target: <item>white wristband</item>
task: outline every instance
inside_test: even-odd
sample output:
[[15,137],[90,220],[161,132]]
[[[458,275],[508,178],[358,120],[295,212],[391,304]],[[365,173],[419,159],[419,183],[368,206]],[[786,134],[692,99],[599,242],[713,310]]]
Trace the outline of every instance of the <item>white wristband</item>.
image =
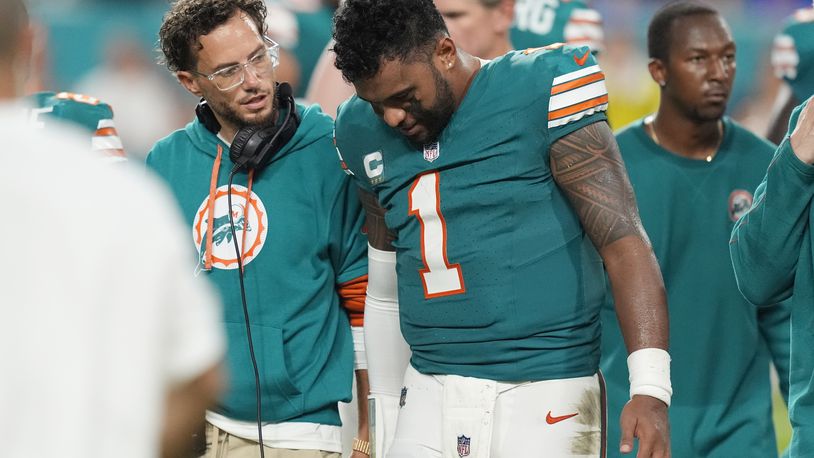
[[631,399],[635,395],[646,395],[659,399],[669,406],[671,402],[672,389],[670,378],[670,356],[665,350],[654,348],[643,348],[635,351],[628,356],[627,361],[629,373]]

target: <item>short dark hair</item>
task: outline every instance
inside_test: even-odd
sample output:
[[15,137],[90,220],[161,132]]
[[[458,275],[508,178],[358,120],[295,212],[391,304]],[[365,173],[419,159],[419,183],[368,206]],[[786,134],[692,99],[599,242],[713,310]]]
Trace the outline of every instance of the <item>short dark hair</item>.
[[719,15],[718,11],[711,7],[703,4],[689,1],[681,1],[671,3],[658,10],[650,22],[648,29],[647,37],[648,53],[650,58],[659,59],[663,61],[667,61],[669,57],[670,48],[672,41],[672,27],[677,19],[686,17],[700,15]]
[[26,8],[22,0],[0,0],[0,57],[8,57],[13,56],[16,52],[20,32],[28,26],[29,20]]
[[448,33],[443,19],[431,0],[347,0],[343,6],[335,13],[333,37],[335,41],[333,49],[336,55],[335,65],[342,73],[344,79],[350,83],[373,77],[379,70],[382,60],[409,60],[416,57],[416,52],[423,52],[429,55],[439,37]]
[[236,11],[240,10],[252,19],[261,34],[265,33],[267,12],[265,2],[261,0],[178,0],[172,4],[170,11],[165,16],[159,32],[159,43],[163,58],[162,62],[173,72],[194,69],[197,63],[197,53],[201,48],[199,41],[200,36],[206,35],[229,20]]

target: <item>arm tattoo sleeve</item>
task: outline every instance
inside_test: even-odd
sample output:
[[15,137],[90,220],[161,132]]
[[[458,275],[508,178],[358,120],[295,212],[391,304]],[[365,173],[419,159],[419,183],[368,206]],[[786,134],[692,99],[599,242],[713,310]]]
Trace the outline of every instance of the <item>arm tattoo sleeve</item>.
[[396,251],[392,246],[392,241],[395,240],[395,235],[387,228],[384,217],[386,210],[380,206],[375,195],[362,189],[358,189],[359,198],[366,213],[365,224],[370,245],[380,250],[389,251]]
[[557,141],[551,148],[550,161],[554,179],[566,195],[577,214],[585,230],[598,250],[628,235],[635,235],[647,240],[638,215],[635,197],[614,137],[606,123],[600,122],[582,128]]

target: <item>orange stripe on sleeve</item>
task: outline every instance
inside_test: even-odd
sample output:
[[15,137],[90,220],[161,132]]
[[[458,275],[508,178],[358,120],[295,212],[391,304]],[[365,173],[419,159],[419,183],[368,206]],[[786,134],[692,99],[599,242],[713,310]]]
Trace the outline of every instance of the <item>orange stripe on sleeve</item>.
[[117,136],[118,134],[115,128],[113,127],[103,127],[105,128],[101,128],[97,129],[94,135],[97,136]]
[[580,103],[563,108],[549,113],[549,121],[568,116],[603,104],[608,102],[608,96],[606,93],[605,95]]
[[593,74],[564,83],[553,87],[552,90],[551,95],[555,95],[569,90],[589,84],[597,81],[604,80],[604,75],[601,71]]

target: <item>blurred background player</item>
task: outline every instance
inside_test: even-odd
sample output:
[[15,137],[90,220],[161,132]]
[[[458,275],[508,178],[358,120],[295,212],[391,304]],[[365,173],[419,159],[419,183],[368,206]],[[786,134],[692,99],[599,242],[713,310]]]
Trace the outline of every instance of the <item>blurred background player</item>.
[[814,94],[814,8],[799,9],[788,20],[782,32],[775,37],[771,58],[775,75],[786,83],[782,85],[778,92],[771,124],[769,128],[768,137],[772,142],[779,144],[787,130],[788,126],[789,115],[794,108]]
[[[670,322],[673,394],[670,416],[673,456],[719,458],[776,456],[777,450],[772,422],[769,372],[770,358],[762,331],[773,340],[779,357],[775,362],[785,394],[788,387],[789,308],[782,305],[762,310],[746,301],[737,289],[727,246],[734,223],[752,205],[752,190],[760,183],[775,147],[723,115],[735,76],[736,48],[726,22],[713,8],[690,2],[677,2],[665,7],[654,15],[648,29],[649,71],[661,90],[661,101],[656,114],[634,123],[617,134],[617,140],[637,198],[639,212],[658,259],[668,295]],[[610,293],[602,314],[602,370],[607,382],[609,418],[616,418],[629,398],[625,348]],[[620,442],[619,424],[609,423],[609,445]],[[610,446],[608,456],[621,456],[617,449]]]
[[115,107],[117,124],[122,141],[127,147],[128,156],[135,162],[142,163],[155,139],[165,135],[167,127],[175,124],[180,115],[178,103],[181,99],[174,88],[156,68],[154,57],[143,52],[134,32],[120,29],[118,34],[110,34],[111,38],[105,41],[102,61],[82,76],[74,86],[76,93],[91,94]]
[[268,0],[267,4],[269,9],[268,32],[269,36],[281,45],[281,55],[278,73],[281,80],[291,82],[296,97],[300,98],[304,96],[313,72],[326,44],[330,41],[331,29],[331,19],[338,4],[337,0]]
[[576,46],[588,46],[595,52],[600,52],[604,47],[604,33],[602,27],[602,19],[599,12],[589,7],[585,1],[573,0],[515,0],[515,18],[510,37],[515,49],[521,49],[538,47],[560,42]]
[[514,0],[435,0],[434,3],[444,19],[450,35],[461,49],[470,54],[488,60],[498,57],[513,49],[509,36],[509,31],[512,25],[514,17]]
[[218,307],[208,284],[195,280],[186,266],[189,252],[183,248],[184,231],[169,194],[153,180],[127,167],[107,167],[89,151],[87,136],[68,127],[53,126],[41,131],[30,123],[22,89],[29,71],[32,39],[24,6],[19,0],[0,0],[0,134],[5,140],[0,171],[0,189],[6,197],[2,211],[25,224],[4,224],[0,230],[5,255],[14,260],[0,268],[3,284],[0,290],[0,361],[4,369],[0,392],[0,436],[4,457],[61,456],[78,458],[188,456],[191,435],[202,423],[204,410],[214,403],[222,385],[219,365],[224,349],[223,334],[217,323]]
[[116,162],[126,160],[126,155],[114,123],[112,108],[107,104],[92,96],[67,92],[38,92],[28,97],[29,102],[33,104],[30,115],[30,120],[37,128],[50,129],[49,125],[55,123],[68,123],[91,134],[90,143],[90,149],[104,156],[106,160]]

